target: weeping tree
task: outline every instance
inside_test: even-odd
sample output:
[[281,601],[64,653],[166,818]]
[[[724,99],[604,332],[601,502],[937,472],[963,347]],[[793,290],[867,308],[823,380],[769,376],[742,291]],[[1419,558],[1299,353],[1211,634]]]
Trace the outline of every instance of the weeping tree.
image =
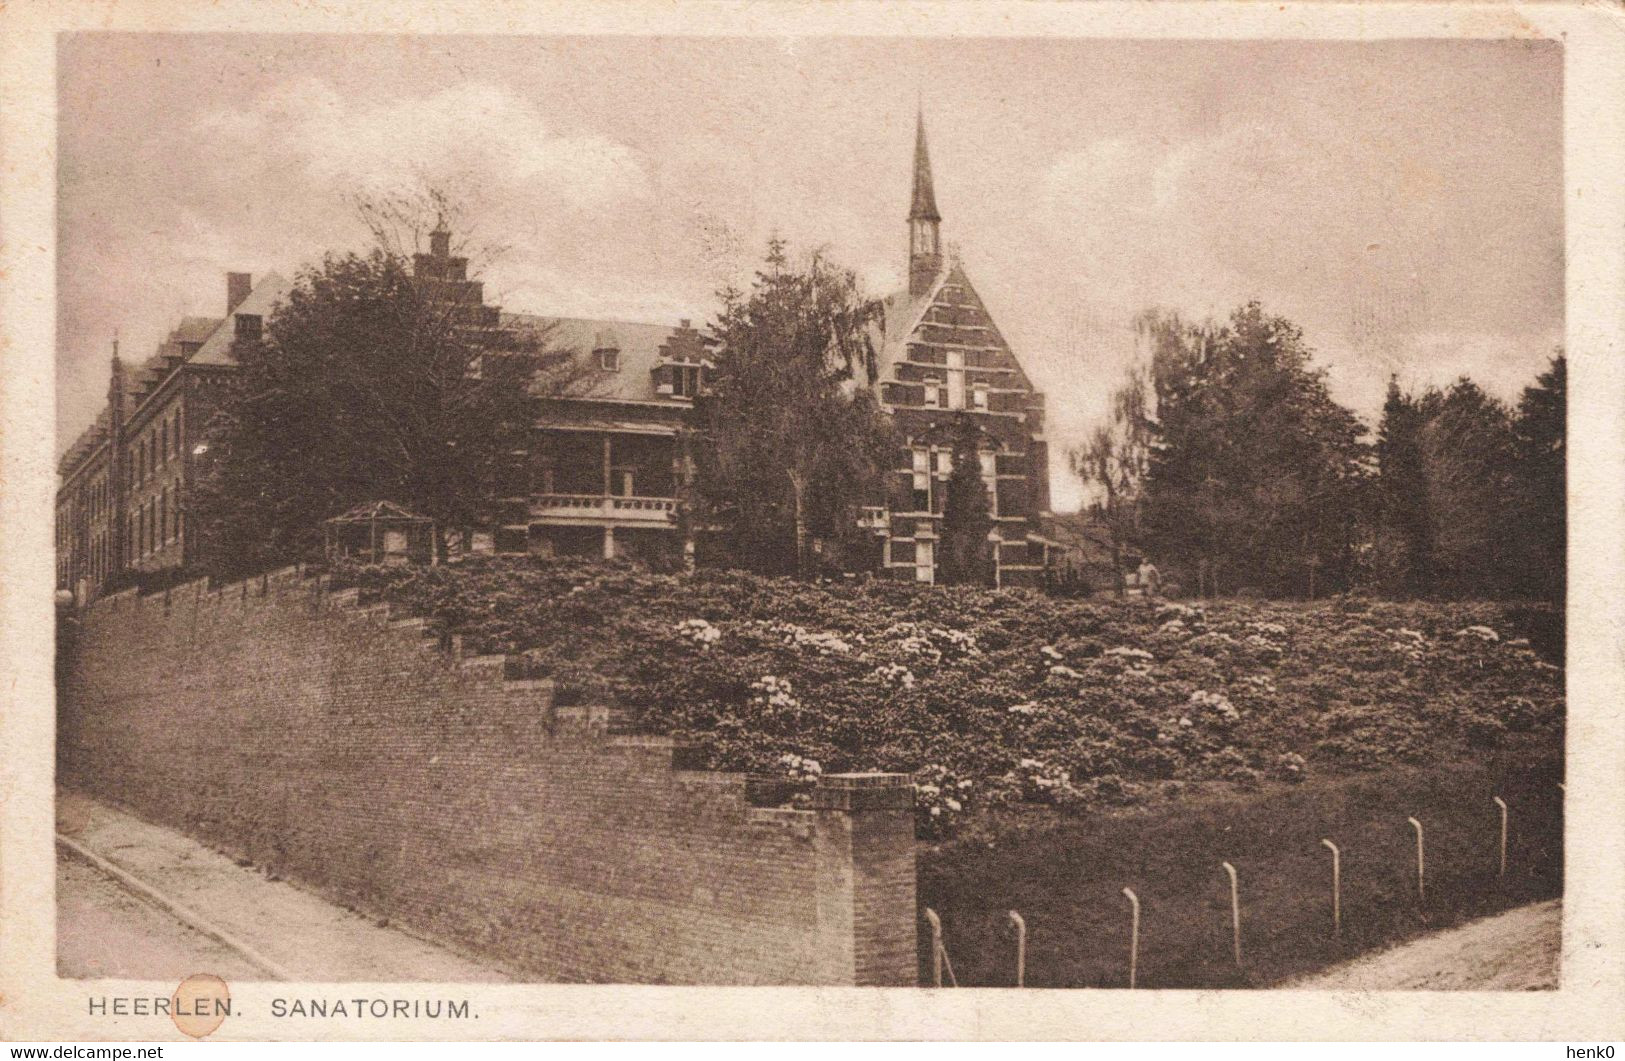
[[[1109,537],[1118,595],[1123,595],[1123,555],[1125,547],[1140,540],[1143,493],[1150,465],[1155,428],[1151,415],[1150,377],[1144,365],[1136,363],[1128,367],[1120,385],[1113,391],[1106,421],[1094,427],[1085,444],[1068,452],[1071,469],[1095,495],[1088,509],[1106,527]],[[1142,315],[1136,323],[1142,334],[1150,334],[1159,325],[1159,318],[1154,313]]]
[[695,495],[699,521],[730,528],[736,563],[760,572],[809,574],[814,568],[815,544],[848,537],[856,531],[857,508],[880,493],[884,474],[898,444],[889,421],[872,394],[878,371],[871,329],[881,313],[880,303],[861,293],[855,275],[815,252],[792,264],[784,241],[774,238],[748,292],[729,288],[720,293],[722,307],[707,336],[715,354],[706,392],[696,404],[697,428]]

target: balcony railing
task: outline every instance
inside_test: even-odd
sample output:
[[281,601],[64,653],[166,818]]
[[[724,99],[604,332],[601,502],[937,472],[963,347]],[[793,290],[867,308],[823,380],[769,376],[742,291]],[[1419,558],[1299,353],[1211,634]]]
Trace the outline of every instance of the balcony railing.
[[533,519],[546,522],[562,522],[603,523],[665,526],[675,522],[677,503],[673,498],[577,494],[544,494],[531,497],[530,512]]

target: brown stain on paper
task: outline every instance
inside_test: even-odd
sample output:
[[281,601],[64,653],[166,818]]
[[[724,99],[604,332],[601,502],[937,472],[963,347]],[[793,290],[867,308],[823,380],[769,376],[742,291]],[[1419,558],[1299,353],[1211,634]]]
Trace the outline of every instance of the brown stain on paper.
[[183,1033],[195,1039],[205,1038],[219,1028],[229,1010],[230,994],[227,982],[214,974],[193,974],[180,983],[171,997],[171,1017],[177,1028]]

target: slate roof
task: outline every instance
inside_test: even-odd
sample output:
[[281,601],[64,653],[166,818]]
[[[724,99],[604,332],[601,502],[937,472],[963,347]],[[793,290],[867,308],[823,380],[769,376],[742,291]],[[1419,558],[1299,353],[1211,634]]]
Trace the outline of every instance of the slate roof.
[[[233,315],[241,314],[258,315],[268,319],[276,306],[286,295],[291,285],[277,273],[271,272],[262,276],[242,302],[233,310]],[[216,327],[190,361],[202,365],[225,365],[236,364],[230,349],[235,337],[235,325]]]
[[[690,403],[685,400],[661,395],[656,392],[652,371],[665,357],[669,345],[680,329],[671,325],[624,321],[558,317],[504,312],[500,318],[500,327],[545,334],[549,346],[573,350],[576,358],[587,365],[589,375],[583,380],[581,393],[572,396],[584,400],[658,403],[675,408],[686,408]],[[611,347],[618,349],[618,371],[599,370],[596,351]]]

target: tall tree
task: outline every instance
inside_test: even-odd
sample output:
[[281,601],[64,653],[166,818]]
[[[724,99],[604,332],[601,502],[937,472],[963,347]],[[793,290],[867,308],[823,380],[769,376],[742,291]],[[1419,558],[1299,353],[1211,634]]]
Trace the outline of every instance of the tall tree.
[[447,287],[421,283],[405,254],[381,246],[366,254],[331,254],[301,273],[286,299],[268,318],[261,341],[237,343],[237,394],[209,428],[212,438],[196,501],[209,568],[221,572],[248,570],[310,554],[321,540],[321,521],[361,501],[391,499],[434,519],[441,532],[489,523],[499,499],[524,490],[515,478],[534,423],[535,392],[566,388],[579,372],[572,352],[551,347],[545,336],[504,332],[476,300],[448,297]]
[[981,456],[984,434],[970,415],[960,412],[950,426],[950,470],[945,499],[941,536],[942,549],[938,564],[940,579],[945,584],[992,586],[996,578],[994,543],[988,540],[994,526],[986,481],[982,477]]
[[1565,598],[1566,566],[1566,358],[1560,350],[1534,384],[1521,394],[1514,427],[1520,519],[1525,539],[1522,593],[1543,596],[1560,604]]
[[1374,578],[1386,593],[1397,596],[1426,596],[1432,593],[1435,579],[1433,525],[1421,438],[1426,419],[1418,400],[1401,390],[1396,379],[1390,378],[1377,437],[1378,476],[1374,498],[1376,505],[1374,533]]
[[1420,436],[1433,556],[1433,593],[1448,597],[1494,597],[1503,595],[1519,564],[1514,539],[1507,534],[1515,518],[1514,447],[1510,409],[1465,376],[1445,390],[1430,389],[1419,401],[1424,421]]
[[1157,426],[1145,498],[1145,526],[1154,552],[1196,573],[1199,589],[1212,593],[1244,586],[1276,594],[1307,595],[1347,585],[1352,566],[1357,512],[1370,454],[1359,419],[1331,398],[1299,328],[1251,303],[1235,311],[1226,326],[1190,325],[1170,315],[1151,317]]
[[881,313],[880,303],[861,293],[855,275],[816,252],[792,265],[784,241],[774,239],[749,291],[721,291],[722,308],[709,333],[715,352],[707,393],[697,405],[701,443],[697,448],[696,494],[702,519],[732,527],[737,562],[756,571],[810,573],[815,540],[843,537],[855,525],[857,507],[876,494],[898,442],[870,390],[878,371],[870,329]]
[[[1097,495],[1088,508],[1105,526],[1109,534],[1117,593],[1123,594],[1123,549],[1140,538],[1142,497],[1150,466],[1155,430],[1150,411],[1150,380],[1144,365],[1134,364],[1126,370],[1124,380],[1113,393],[1107,420],[1094,429],[1085,444],[1068,452],[1071,469]],[[1154,314],[1141,317],[1139,324],[1143,332],[1157,328],[1157,320]]]

